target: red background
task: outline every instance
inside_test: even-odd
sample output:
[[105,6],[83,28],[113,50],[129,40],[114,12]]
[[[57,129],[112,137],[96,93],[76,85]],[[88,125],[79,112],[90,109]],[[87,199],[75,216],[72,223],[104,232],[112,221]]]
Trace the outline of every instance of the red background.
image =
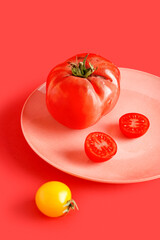
[[[42,160],[28,146],[22,134],[20,127],[20,114],[24,101],[33,90],[45,81],[49,71],[55,65],[77,53],[86,52],[91,52],[99,54],[111,60],[119,67],[127,67],[145,71],[160,76],[160,67],[159,63],[160,51],[160,39],[159,26],[160,22],[159,11],[159,1],[154,0],[150,1],[139,0],[131,1],[124,0],[120,1],[112,1],[100,0],[96,1],[86,0],[77,1],[31,0],[26,1],[14,0],[1,1],[0,12],[1,32],[0,43],[0,67],[1,71],[0,78],[1,85],[0,102],[1,115],[0,120],[0,226],[0,239],[6,240],[13,239],[19,240],[38,239],[78,239],[141,240],[160,239],[159,221],[160,209],[160,179],[143,183],[123,185],[97,183],[79,179],[59,171]],[[66,183],[70,188],[80,210],[71,213],[67,216],[55,219],[51,219],[44,216],[38,211],[34,203],[34,195],[40,185],[51,180],[57,180]]]

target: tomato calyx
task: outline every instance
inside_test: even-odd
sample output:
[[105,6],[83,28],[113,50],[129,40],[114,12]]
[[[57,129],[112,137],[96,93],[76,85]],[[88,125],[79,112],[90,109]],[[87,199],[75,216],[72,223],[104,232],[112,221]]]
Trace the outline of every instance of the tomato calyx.
[[72,67],[72,74],[77,77],[87,78],[96,70],[90,62],[89,61],[90,68],[86,68],[86,61],[88,54],[87,54],[84,59],[83,62],[79,62],[79,64],[77,63],[70,63]]
[[67,202],[64,206],[64,207],[68,207],[63,211],[63,213],[67,213],[72,209],[73,210],[77,209],[78,211],[79,209],[76,203],[72,198],[71,200],[67,201]]

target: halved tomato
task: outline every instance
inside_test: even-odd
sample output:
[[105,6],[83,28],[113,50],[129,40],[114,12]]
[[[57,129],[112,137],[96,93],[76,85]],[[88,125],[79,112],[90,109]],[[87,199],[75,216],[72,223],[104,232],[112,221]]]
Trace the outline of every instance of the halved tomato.
[[128,113],[121,116],[121,118],[119,120],[119,126],[122,133],[126,136],[130,138],[136,138],[141,136],[145,134],[148,129],[150,125],[150,123],[147,117],[139,113]]
[[85,151],[87,155],[92,161],[97,162],[103,162],[108,160],[114,156],[116,154],[117,150],[117,145],[115,141],[108,135],[102,132],[92,132],[86,137],[85,144]]

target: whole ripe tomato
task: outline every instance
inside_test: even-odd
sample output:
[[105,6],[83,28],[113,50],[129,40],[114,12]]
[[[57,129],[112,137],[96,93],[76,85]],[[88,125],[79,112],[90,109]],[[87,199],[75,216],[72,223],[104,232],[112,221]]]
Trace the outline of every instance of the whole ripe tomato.
[[49,217],[58,217],[63,215],[67,213],[71,209],[75,209],[75,206],[78,210],[78,208],[74,200],[72,199],[71,198],[71,192],[68,186],[65,184],[61,182],[55,181],[51,181],[44,184],[37,190],[35,198],[35,201],[38,208],[42,213]]
[[120,71],[113,63],[106,59],[102,57],[95,54],[85,54],[79,54],[54,67],[49,74],[47,79],[46,90],[46,102],[48,109],[51,114],[57,121],[66,126],[70,128],[79,129],[86,128],[96,123],[101,117],[105,115],[112,110],[116,103],[118,99],[120,91]]

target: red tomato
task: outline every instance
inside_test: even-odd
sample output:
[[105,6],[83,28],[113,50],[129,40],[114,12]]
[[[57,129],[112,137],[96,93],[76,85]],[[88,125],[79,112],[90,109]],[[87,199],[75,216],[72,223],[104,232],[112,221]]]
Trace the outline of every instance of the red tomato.
[[54,67],[49,74],[47,79],[46,90],[46,102],[48,109],[51,114],[57,121],[66,126],[72,128],[77,129],[81,129],[86,128],[94,124],[103,116],[112,110],[116,103],[118,99],[120,90],[120,73],[118,68],[114,64],[102,57],[94,54],[79,54]]
[[139,137],[145,134],[148,129],[150,124],[148,118],[141,114],[137,113],[128,113],[124,115],[119,119],[119,125],[121,130],[124,135],[130,138],[134,138]]
[[115,141],[108,135],[104,133],[100,132],[93,132],[88,135],[85,141],[85,151],[87,155],[92,161],[97,162],[103,162],[108,160],[114,156],[116,154],[117,150],[117,145]]

